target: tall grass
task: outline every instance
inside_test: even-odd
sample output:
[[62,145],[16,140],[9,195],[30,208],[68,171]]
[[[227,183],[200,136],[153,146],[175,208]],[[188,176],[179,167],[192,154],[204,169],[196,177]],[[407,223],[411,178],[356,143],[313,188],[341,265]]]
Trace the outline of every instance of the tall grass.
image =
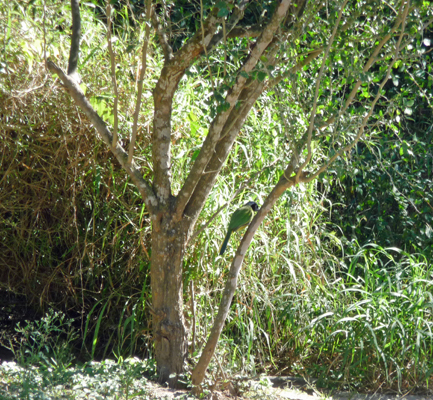
[[242,279],[221,347],[221,353],[227,357],[227,362],[235,371],[240,369],[245,373],[266,372],[300,375],[319,378],[318,384],[330,387],[351,388],[363,391],[383,389],[404,392],[423,387],[431,387],[433,338],[432,334],[433,326],[432,310],[433,306],[433,268],[422,255],[399,254],[398,262],[393,257],[398,250],[367,246],[360,250],[347,266],[335,271],[336,279],[328,272],[311,271],[295,272],[296,281],[288,265],[285,279],[278,273],[252,273]]
[[[0,100],[2,112],[0,119],[1,184],[0,195],[0,264],[1,288],[26,295],[29,302],[43,312],[50,306],[67,312],[74,317],[81,316],[81,333],[84,338],[83,351],[94,357],[109,354],[120,346],[125,354],[141,350],[144,355],[150,352],[150,322],[145,304],[149,299],[149,245],[150,225],[141,198],[109,151],[95,135],[93,129],[75,107],[69,96],[44,68],[44,40],[34,40],[45,36],[47,54],[65,69],[67,63],[69,44],[70,11],[67,3],[33,2],[26,8],[21,2],[11,1],[0,4],[0,39],[3,53],[0,86]],[[82,15],[83,35],[79,71],[85,84],[81,86],[109,124],[111,109],[109,65],[104,52],[106,45],[104,25],[95,18],[93,10],[84,8]],[[136,91],[128,73],[124,74],[119,70],[119,99],[123,112],[120,116],[121,140],[126,139],[132,118],[131,99]],[[114,43],[119,61],[131,67],[137,64],[139,53],[135,46],[138,39],[126,34]],[[146,99],[140,121],[140,128],[144,131],[152,110]],[[147,149],[146,136],[142,134],[137,146]],[[137,162],[147,171],[149,166],[140,157]]]

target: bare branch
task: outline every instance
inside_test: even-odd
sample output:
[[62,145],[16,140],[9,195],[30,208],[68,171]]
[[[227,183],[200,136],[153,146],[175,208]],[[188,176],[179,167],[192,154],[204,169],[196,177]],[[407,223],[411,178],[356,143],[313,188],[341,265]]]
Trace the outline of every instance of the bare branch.
[[[260,36],[264,28],[264,23],[258,23],[250,26],[240,27],[236,27],[229,32],[227,36],[229,38],[254,38]],[[296,7],[292,6],[292,11],[291,9],[289,16],[292,18],[283,22],[287,26],[289,22],[291,22],[296,18],[303,13],[306,5],[307,1],[303,0],[301,1],[299,0],[296,5]]]
[[220,335],[224,326],[237,285],[238,276],[246,253],[252,241],[254,235],[266,216],[268,214],[284,191],[296,183],[293,179],[288,182],[282,176],[277,184],[271,192],[249,226],[241,241],[231,265],[227,278],[217,315],[214,322],[211,332],[200,358],[193,371],[192,376],[192,382],[193,386],[200,387],[203,381],[207,367],[213,355]]
[[252,38],[260,36],[263,30],[263,25],[259,23],[248,27],[237,27],[230,31],[229,35],[228,33],[228,38]]
[[[173,97],[179,82],[185,71],[203,52],[216,42],[215,36],[223,18],[217,16],[219,11],[218,7],[214,7],[205,20],[202,29],[198,30],[191,39],[168,60],[166,61],[154,91],[154,113],[152,153],[154,169],[154,187],[158,197],[165,203],[171,194],[170,174],[171,170],[170,158],[171,134],[171,112]],[[181,206],[176,208],[176,222],[180,218],[185,205],[198,179],[194,177],[194,182],[190,182],[183,198]],[[247,0],[243,0],[233,13],[227,25],[232,29],[242,15],[243,7],[247,4]],[[218,132],[210,144],[213,150],[219,134]],[[203,160],[198,163],[203,171],[205,165],[201,165]],[[290,0],[284,0],[284,4]],[[237,93],[234,99],[239,95]]]
[[112,148],[112,135],[105,123],[92,107],[79,86],[74,79],[66,75],[64,71],[51,61],[47,59],[47,66],[50,71],[58,75],[58,76],[76,103],[87,116],[104,141],[113,153],[119,162],[126,171],[135,185],[136,185],[153,219],[155,218],[155,211],[158,205],[157,199],[151,187],[143,178],[135,163],[127,164],[127,154],[119,144]]
[[81,22],[79,6],[79,0],[71,0],[72,26],[72,32],[70,53],[69,57],[68,70],[68,75],[72,77],[79,83],[79,79],[77,68],[78,64],[80,43],[81,27]]
[[112,81],[114,93],[113,116],[114,116],[113,133],[113,138],[112,147],[115,148],[117,144],[118,130],[118,92],[116,74],[116,65],[115,56],[112,45],[112,41],[111,30],[112,20],[111,16],[112,8],[109,0],[107,2],[106,15],[107,13],[107,36],[108,48],[110,57],[111,71]]
[[[264,204],[257,214],[248,228],[239,246],[234,259],[232,263],[217,315],[208,340],[200,358],[192,374],[192,381],[193,385],[198,386],[202,383],[206,369],[213,355],[226,318],[228,314],[229,309],[237,284],[237,280],[242,264],[244,257],[256,231],[266,216],[284,191],[298,182],[301,171],[294,177],[287,179],[293,171],[293,167],[290,163],[282,177],[267,198]],[[332,42],[339,24],[344,6],[348,0],[347,0],[341,9],[331,40],[325,53],[324,61],[326,59]],[[315,102],[311,115],[309,137],[310,138],[314,123],[315,113],[315,107],[317,102],[318,92],[318,83],[316,87]],[[317,80],[319,82],[324,69],[325,62],[323,62],[322,67]],[[311,153],[311,148],[308,152]]]
[[[259,80],[249,79],[238,100],[241,105],[240,109],[233,109],[223,128],[221,136],[212,156],[196,187],[186,208],[184,214],[193,221],[197,219],[200,212],[209,193],[212,188],[217,177],[246,118],[251,108],[263,91],[267,81],[260,82]],[[268,61],[267,65],[272,65],[275,61],[275,54],[279,48],[278,43],[280,42],[276,39],[270,45],[267,53]]]
[[[223,17],[222,22],[223,29],[219,30],[219,32],[214,35],[209,43],[205,47],[204,42],[203,15],[203,7],[202,0],[200,0],[200,17],[202,37],[203,48],[206,58],[208,57],[208,53],[223,39],[227,39],[227,34],[233,30],[238,22],[243,18],[245,8],[250,1],[251,0],[242,0],[239,4],[234,7],[234,10],[229,19],[227,23]],[[210,76],[211,84],[214,91],[214,84],[210,67],[208,62],[208,67]]]
[[203,22],[203,2],[204,1],[200,0],[200,22],[202,38],[202,42],[205,55],[206,62],[208,69],[210,82],[211,84],[212,90],[215,90],[215,85],[211,67],[210,66],[208,58],[208,54],[207,47],[205,44],[204,38],[205,38]]
[[143,88],[143,82],[145,73],[147,66],[147,50],[149,41],[150,31],[150,27],[148,22],[150,19],[152,11],[152,0],[146,0],[145,33],[142,50],[142,63],[140,71],[139,78],[137,85],[137,96],[135,108],[134,115],[131,138],[130,140],[128,156],[128,163],[132,162],[138,127],[138,120],[141,104]]
[[169,59],[166,58],[165,63],[153,93],[154,103],[153,137],[152,144],[152,156],[154,168],[154,177],[153,186],[155,189],[157,197],[165,204],[171,195],[171,118],[173,97],[180,81],[186,69],[190,66],[194,59],[202,53],[204,47],[208,45],[216,31],[217,25],[222,18],[217,18],[218,8],[214,7],[203,25],[204,37],[200,31],[199,31],[174,55]]
[[[46,3],[44,0],[43,5],[43,19],[42,23],[43,33],[43,50],[44,60],[46,63],[47,57],[47,51],[46,24]],[[9,74],[8,72],[8,68],[6,68],[7,74]],[[46,65],[45,66],[47,69]]]
[[305,66],[307,65],[315,59],[323,52],[323,48],[320,48],[309,53],[307,57],[305,59],[298,63],[288,71],[270,80],[269,84],[268,82],[268,87],[272,87],[278,84],[284,79],[291,75],[291,74],[295,73],[299,71]]
[[213,185],[220,171],[243,124],[251,108],[262,92],[265,84],[256,80],[245,88],[239,99],[242,106],[240,110],[233,110],[223,129],[224,137],[218,144],[213,153],[211,158],[206,167],[186,207],[184,212],[192,221],[196,220]]
[[[234,10],[229,19],[225,24],[225,28],[227,37],[231,37],[230,34],[235,29],[238,22],[243,18],[245,9],[250,0],[243,0],[236,6],[235,6]],[[223,39],[224,35],[223,29],[219,31],[219,32],[215,34],[208,45],[206,50],[209,51],[215,46]],[[257,36],[259,36],[263,30],[262,28],[258,33]]]
[[[300,181],[307,182],[315,178],[321,172],[326,169],[329,163],[311,177],[307,177],[300,171],[293,177],[290,175],[295,171],[291,162],[277,184],[267,198],[262,207],[252,221],[242,239],[232,263],[223,294],[218,312],[208,340],[200,358],[192,374],[192,382],[194,386],[199,387],[203,381],[206,369],[213,355],[226,318],[228,314],[231,302],[237,285],[237,281],[244,257],[248,249],[256,231],[283,192]],[[351,145],[352,146],[357,142],[362,135],[366,124],[373,112],[375,105],[380,97],[383,87],[389,78],[393,66],[398,57],[399,48],[404,31],[404,22],[407,16],[409,9],[409,2],[407,2],[403,16],[403,26],[402,33],[397,44],[395,56],[388,68],[387,74],[380,86],[377,94],[372,104],[369,112],[364,119],[356,139]],[[311,139],[312,126],[314,123],[314,107],[310,119],[310,131],[307,138]],[[332,40],[331,41],[325,54],[324,61],[326,59]],[[318,83],[323,70],[324,62],[318,77]],[[341,11],[336,24],[337,26],[341,17]],[[317,101],[317,85],[316,90],[315,98]],[[309,149],[309,156],[311,153],[311,149]],[[337,156],[331,159],[332,162]],[[346,0],[342,10],[347,2]],[[348,149],[349,145],[344,148]]]

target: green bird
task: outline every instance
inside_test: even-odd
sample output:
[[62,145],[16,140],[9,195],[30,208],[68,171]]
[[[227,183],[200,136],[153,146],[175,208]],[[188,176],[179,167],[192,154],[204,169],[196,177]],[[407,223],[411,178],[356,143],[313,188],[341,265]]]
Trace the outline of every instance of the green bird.
[[254,212],[257,212],[259,209],[258,204],[252,201],[250,201],[238,209],[232,214],[228,228],[228,230],[223,243],[221,247],[219,255],[222,255],[225,251],[232,232],[237,231],[248,226],[252,220],[254,216]]

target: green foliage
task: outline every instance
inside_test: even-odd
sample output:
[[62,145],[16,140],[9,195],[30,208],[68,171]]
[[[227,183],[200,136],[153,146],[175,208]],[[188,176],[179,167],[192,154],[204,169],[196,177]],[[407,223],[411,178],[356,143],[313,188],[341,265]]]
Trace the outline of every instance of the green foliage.
[[[333,269],[326,265],[327,274],[318,263],[314,268],[296,269],[291,281],[283,276],[284,266],[277,272],[252,270],[242,279],[217,356],[226,371],[243,371],[248,374],[284,370],[286,374],[319,378],[318,385],[341,389],[374,390],[380,385],[399,392],[422,386],[430,387],[432,378],[433,324],[432,311],[433,289],[433,269],[423,256],[405,254],[393,249],[384,249],[378,246],[368,246],[361,249],[347,266],[334,265]],[[285,275],[293,276],[287,265]],[[218,363],[212,367],[216,373],[218,369]]]
[[47,363],[53,362],[62,367],[69,366],[74,357],[71,351],[71,344],[78,338],[78,334],[72,326],[74,320],[70,319],[65,320],[65,314],[51,310],[40,320],[31,322],[26,320],[26,326],[21,326],[19,322],[15,330],[20,334],[21,342],[17,350],[13,347],[16,358],[23,364],[34,364],[42,362]]
[[[337,279],[328,281],[325,285],[317,281],[307,297],[298,298],[294,297],[283,311],[282,318],[292,326],[292,334],[297,315],[304,315],[311,322],[297,331],[305,338],[299,356],[309,358],[313,361],[307,369],[309,373],[320,377],[326,385],[338,383],[359,389],[376,386],[379,375],[384,374],[383,381],[395,390],[402,391],[417,385],[416,381],[428,384],[433,366],[431,355],[433,348],[432,331],[433,327],[432,308],[433,290],[432,285],[433,269],[422,256],[403,254],[400,261],[393,259],[397,252],[393,249],[384,249],[377,246],[369,246],[359,250],[346,272],[344,270]],[[362,265],[363,269],[362,274],[357,269]],[[387,262],[382,262],[383,257],[388,258]]]
[[404,63],[402,59],[393,64],[392,79],[385,87],[385,102],[379,105],[378,112],[374,117],[377,121],[368,141],[358,145],[353,152],[350,160],[340,160],[323,180],[331,198],[339,203],[332,217],[333,221],[340,226],[344,234],[349,239],[347,251],[357,252],[357,244],[376,243],[383,247],[398,247],[410,252],[421,252],[429,258],[433,253],[432,181],[433,157],[432,139],[433,103],[433,76],[431,47],[431,39],[415,35],[407,47],[406,56],[421,55],[416,63]]
[[70,377],[70,373],[68,369],[71,365],[74,358],[73,352],[74,344],[80,335],[73,326],[73,319],[66,319],[64,314],[50,310],[41,320],[31,322],[26,320],[26,326],[21,326],[20,322],[15,329],[19,336],[19,343],[10,343],[10,347],[14,354],[16,359],[21,366],[27,368],[26,372],[22,370],[21,378],[23,382],[23,391],[27,393],[32,385],[33,376],[32,371],[36,368],[41,372],[43,385],[53,385],[67,382]]
[[0,386],[0,396],[4,399],[48,399],[53,398],[76,399],[76,400],[93,398],[98,399],[118,399],[139,398],[145,400],[150,400],[155,398],[148,394],[149,382],[142,376],[153,370],[152,362],[142,361],[134,358],[130,358],[121,363],[116,363],[110,359],[100,362],[93,362],[79,366],[65,368],[63,381],[50,382],[52,371],[34,367],[24,369],[13,362],[5,362],[0,367],[0,376],[2,384]]
[[433,255],[433,194],[432,190],[433,150],[432,109],[422,107],[426,104],[420,101],[413,109],[412,117],[404,116],[399,112],[394,113],[393,119],[387,121],[380,138],[373,138],[367,145],[359,144],[353,153],[353,160],[344,164],[340,161],[323,180],[325,184],[330,183],[329,196],[339,203],[332,217],[333,221],[341,227],[345,236],[349,239],[347,251],[356,252],[357,244],[376,243],[384,247],[392,246],[404,249],[408,252],[420,252],[429,258]]

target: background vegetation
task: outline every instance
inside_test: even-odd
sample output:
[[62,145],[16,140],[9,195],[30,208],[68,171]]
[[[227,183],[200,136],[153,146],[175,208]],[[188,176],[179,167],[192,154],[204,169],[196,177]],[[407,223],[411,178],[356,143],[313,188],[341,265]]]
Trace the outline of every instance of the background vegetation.
[[[378,128],[387,132],[386,138],[361,144],[318,181],[286,192],[256,237],[247,257],[229,318],[210,373],[211,381],[235,374],[276,373],[318,378],[320,385],[361,390],[393,390],[402,392],[431,386],[433,367],[433,338],[432,203],[433,127],[431,52],[426,53],[418,71],[395,71],[393,84],[387,88],[390,102]],[[43,67],[44,41],[52,59],[67,60],[69,48],[70,9],[64,4],[21,3],[13,1],[1,4],[0,116],[0,293],[10,292],[25,295],[29,305],[42,314],[50,308],[67,313],[78,336],[67,336],[67,342],[83,360],[115,356],[118,360],[134,355],[151,359],[149,265],[150,223],[138,192],[59,84]],[[191,329],[190,359],[194,361],[213,321],[233,245],[224,259],[216,257],[232,210],[251,198],[259,203],[279,177],[271,167],[281,162],[276,149],[282,128],[278,110],[291,99],[272,91],[256,104],[201,216],[202,225],[229,199],[234,206],[220,214],[196,239],[185,260],[185,313]],[[174,183],[182,184],[187,165],[196,158],[205,130],[210,89],[198,73],[195,81],[182,82],[174,108],[173,128],[177,136],[174,158]],[[88,98],[104,118],[111,121],[112,99],[103,10],[90,4],[82,8],[83,39],[80,71]],[[139,22],[129,6],[118,8],[115,50],[117,55],[119,96],[120,124],[131,126],[139,50]],[[144,170],[152,171],[143,161],[149,150],[146,134],[152,115],[151,91],[153,79],[161,67],[161,55],[152,47],[140,121],[141,131],[138,140]],[[220,58],[210,59],[213,68],[225,68]],[[414,97],[415,87],[421,87],[424,97]],[[11,345],[19,353],[19,342]],[[430,42],[419,46],[428,50]]]

